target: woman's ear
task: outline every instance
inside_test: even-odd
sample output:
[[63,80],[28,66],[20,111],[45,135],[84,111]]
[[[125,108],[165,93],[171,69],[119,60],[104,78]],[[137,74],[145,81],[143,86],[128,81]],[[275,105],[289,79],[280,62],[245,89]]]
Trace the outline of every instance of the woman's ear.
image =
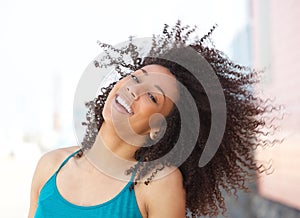
[[152,128],[150,131],[150,136],[151,140],[155,141],[158,137],[160,134],[160,129],[158,128]]
[[166,127],[166,121],[165,117],[162,114],[158,113],[154,113],[150,118],[150,123],[149,121],[150,128],[150,132],[149,134],[152,141],[155,141],[160,139],[164,134]]

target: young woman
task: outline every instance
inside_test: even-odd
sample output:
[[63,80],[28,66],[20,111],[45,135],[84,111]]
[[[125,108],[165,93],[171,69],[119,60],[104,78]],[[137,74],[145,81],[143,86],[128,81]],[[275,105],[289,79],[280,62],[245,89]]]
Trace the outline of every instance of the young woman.
[[[209,44],[209,38],[213,30],[199,40],[192,40],[190,36],[195,30],[178,22],[174,28],[164,27],[163,35],[154,38],[148,57],[139,57],[138,48],[131,43],[126,48],[120,49],[101,43],[102,48],[120,53],[120,57],[128,54],[132,59],[126,62],[123,58],[113,58],[107,51],[106,59],[109,63],[94,62],[96,67],[114,66],[116,71],[121,75],[121,79],[104,88],[99,96],[86,104],[88,109],[86,126],[88,130],[80,147],[70,147],[49,152],[40,159],[33,177],[29,217],[115,217],[182,218],[188,216],[196,217],[202,215],[214,216],[226,210],[221,189],[233,194],[238,189],[248,190],[244,183],[254,175],[252,171],[261,169],[254,160],[253,150],[258,146],[265,146],[267,142],[259,137],[273,130],[265,127],[266,121],[263,115],[276,108],[254,94],[250,87],[259,81],[257,72],[233,63],[222,53]],[[204,58],[221,84],[222,93],[218,92],[216,83],[202,84],[197,78],[203,74],[202,70],[195,67],[193,72],[179,64],[167,59],[171,51],[180,48],[191,48]],[[227,107],[212,112],[226,115],[225,130],[216,151],[207,164],[199,167],[200,156],[206,153],[206,144],[211,128],[223,127],[220,123],[212,127],[212,113],[211,96],[206,93],[206,86],[212,91],[213,99],[223,96]],[[193,113],[196,107],[197,114]],[[190,149],[190,144],[195,145]]]

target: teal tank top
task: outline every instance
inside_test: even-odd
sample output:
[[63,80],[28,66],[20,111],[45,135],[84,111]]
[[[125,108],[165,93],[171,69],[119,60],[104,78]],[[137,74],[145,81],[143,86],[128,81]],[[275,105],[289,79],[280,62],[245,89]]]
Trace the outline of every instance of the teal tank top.
[[130,190],[129,188],[133,181],[135,173],[134,171],[130,180],[120,193],[110,200],[101,204],[93,206],[81,206],[73,204],[62,197],[57,188],[56,181],[57,174],[62,167],[67,163],[69,159],[78,153],[80,151],[76,151],[64,160],[60,167],[58,169],[45,184],[41,190],[39,196],[37,209],[34,217],[37,218],[104,218],[143,218],[138,207],[134,190]]

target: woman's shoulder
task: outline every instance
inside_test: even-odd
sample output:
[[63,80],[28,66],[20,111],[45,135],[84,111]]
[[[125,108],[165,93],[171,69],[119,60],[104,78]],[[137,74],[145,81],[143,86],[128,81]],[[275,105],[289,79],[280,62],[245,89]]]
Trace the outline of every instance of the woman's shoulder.
[[[149,183],[149,187],[153,188],[154,189],[159,189],[168,187],[173,186],[177,187],[179,186],[183,186],[183,178],[181,172],[177,167],[173,166],[165,166],[164,168],[160,170],[156,170],[151,173],[154,173],[155,171],[155,175],[150,183]],[[152,185],[150,185],[151,184],[152,182]]]
[[183,189],[183,177],[180,171],[177,167],[171,166],[165,166],[164,168],[157,170],[155,169],[150,172],[145,176],[143,180],[146,181],[148,177],[149,178],[151,177],[152,178],[147,185],[141,185],[146,195],[147,194],[149,198],[156,197],[156,194],[161,195],[161,193],[163,193],[167,190],[168,190],[172,191],[175,195],[177,191],[181,192]]
[[175,167],[165,167],[157,172],[155,170],[156,174],[152,179],[148,185],[143,185],[142,190],[143,196],[145,200],[145,203],[148,213],[154,216],[157,215],[164,214],[165,217],[183,217],[185,214],[185,205],[186,193],[183,184],[183,178],[181,173],[179,169]]
[[71,147],[61,148],[50,151],[42,155],[37,164],[34,177],[36,184],[40,189],[44,184],[55,172],[66,158],[74,152],[80,148],[77,146],[73,146]]
[[65,157],[71,154],[80,149],[80,147],[78,146],[71,146],[69,147],[59,148],[46,152],[41,158],[41,159],[46,158],[46,159],[49,158],[53,160],[60,160],[60,159]]
[[70,155],[79,149],[81,149],[77,146],[74,146],[70,147],[60,148],[44,153],[46,154],[43,154],[38,163],[38,165],[44,165],[50,168],[54,168],[59,167],[62,162]]

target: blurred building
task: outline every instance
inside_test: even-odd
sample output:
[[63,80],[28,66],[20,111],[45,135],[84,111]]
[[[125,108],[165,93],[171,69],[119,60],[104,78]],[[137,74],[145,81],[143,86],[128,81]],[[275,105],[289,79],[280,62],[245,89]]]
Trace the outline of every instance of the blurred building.
[[299,143],[300,139],[300,94],[298,86],[298,82],[300,82],[300,63],[297,58],[300,54],[300,24],[297,19],[300,18],[300,1],[292,0],[285,1],[273,0],[245,0],[247,7],[245,8],[246,18],[241,27],[236,33],[232,40],[229,53],[231,59],[242,65],[251,66],[258,70],[265,70],[262,77],[260,89],[262,89],[264,94],[263,99],[268,98],[275,99],[274,104],[281,104],[285,105],[285,109],[281,110],[285,113],[283,120],[275,120],[273,124],[279,124],[280,128],[275,133],[274,138],[284,139],[283,143],[277,144],[270,148],[259,150],[256,154],[257,159],[267,167],[270,163],[272,165],[271,170],[264,174],[258,175],[257,184],[249,184],[253,193],[246,194],[242,192],[238,192],[239,199],[227,197],[226,201],[229,217],[234,218],[246,217],[253,218],[293,218],[300,217],[300,147]]
[[[262,69],[266,69],[265,73],[262,79],[263,90],[267,93],[276,98],[274,103],[285,104],[285,115],[283,120],[279,122],[280,126],[280,136],[285,138],[284,142],[269,149],[258,152],[257,156],[259,160],[272,160],[272,168],[273,172],[269,175],[263,175],[258,178],[258,193],[268,201],[268,206],[265,205],[265,217],[300,217],[300,150],[299,139],[300,141],[300,95],[298,82],[300,81],[300,64],[299,60],[300,50],[300,24],[298,20],[300,17],[300,1],[294,0],[281,1],[279,0],[252,0],[250,5],[251,15],[251,33],[252,61],[255,68]],[[282,210],[277,209],[277,214],[271,215],[272,205],[282,205]],[[287,212],[289,207],[295,214],[295,216],[289,216]]]

